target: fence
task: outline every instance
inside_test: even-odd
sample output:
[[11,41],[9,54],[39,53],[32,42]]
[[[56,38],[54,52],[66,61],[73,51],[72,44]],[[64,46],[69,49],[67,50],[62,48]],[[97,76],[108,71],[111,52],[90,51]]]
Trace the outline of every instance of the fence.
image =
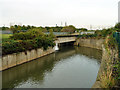
[[113,38],[114,36],[118,44],[119,52],[119,58],[120,56],[120,32],[116,32],[113,34]]
[[0,30],[0,34],[13,34],[13,32],[9,30],[3,31]]

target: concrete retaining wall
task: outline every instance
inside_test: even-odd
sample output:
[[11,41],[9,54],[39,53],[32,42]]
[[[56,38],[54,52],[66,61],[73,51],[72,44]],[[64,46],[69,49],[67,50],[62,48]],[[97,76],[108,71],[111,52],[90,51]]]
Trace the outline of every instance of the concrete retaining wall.
[[77,45],[87,47],[94,48],[102,50],[102,45],[104,41],[104,39],[83,39],[79,38],[81,39],[77,39],[75,45]]
[[1,64],[0,67],[0,71],[13,67],[19,65],[30,61],[38,58],[49,54],[54,52],[55,50],[52,48],[48,48],[45,52],[42,48],[38,48],[40,49],[28,51],[25,53],[26,52],[22,52],[6,55],[1,58],[3,59],[0,59]]
[[[111,78],[115,78],[113,77],[116,72],[115,73],[115,68],[113,67],[118,61],[119,60],[118,55],[118,48],[111,49],[110,47],[105,48],[104,43],[103,45],[104,40],[107,45],[108,41],[108,38],[105,39],[107,40],[103,39],[80,39],[82,38],[78,39],[77,40],[75,44],[75,45],[87,47],[94,48],[102,50],[102,57],[101,64],[97,77],[96,81],[93,86],[92,88],[107,88],[105,87],[109,88],[109,86],[107,86],[108,82],[107,82],[108,81],[111,82],[113,81],[110,81],[110,77],[109,79],[108,76],[112,75],[111,76]],[[117,81],[114,81],[113,85],[114,84],[115,84],[115,86]],[[105,82],[106,77],[107,77],[107,81],[106,80]]]
[[[106,81],[103,83],[104,78],[109,75],[110,75],[110,74],[111,72],[111,77],[112,75],[113,77],[115,72],[114,71],[114,66],[118,61],[119,57],[118,59],[118,50],[116,49],[109,49],[111,48],[106,49],[103,44],[102,47],[102,53],[103,51],[102,56],[101,65],[98,73],[96,81],[92,88],[107,88],[102,86],[105,86],[102,84],[106,84],[107,82]],[[108,77],[107,80],[110,80]],[[106,72],[108,71],[112,71],[110,72]]]

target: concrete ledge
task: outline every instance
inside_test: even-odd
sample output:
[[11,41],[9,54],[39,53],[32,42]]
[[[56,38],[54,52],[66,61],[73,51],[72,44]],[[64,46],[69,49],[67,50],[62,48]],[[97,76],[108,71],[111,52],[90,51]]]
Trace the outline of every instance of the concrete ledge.
[[25,52],[21,52],[7,55],[3,56],[1,60],[0,58],[1,64],[0,71],[5,70],[18,65],[25,63],[30,61],[41,57],[52,53],[55,52],[54,48],[49,47],[45,52],[43,49],[44,48],[40,48],[36,50],[35,49],[30,51],[26,51],[26,54]]
[[102,45],[104,41],[104,39],[83,39],[79,38],[81,39],[77,39],[75,45],[80,46],[88,47],[102,50]]

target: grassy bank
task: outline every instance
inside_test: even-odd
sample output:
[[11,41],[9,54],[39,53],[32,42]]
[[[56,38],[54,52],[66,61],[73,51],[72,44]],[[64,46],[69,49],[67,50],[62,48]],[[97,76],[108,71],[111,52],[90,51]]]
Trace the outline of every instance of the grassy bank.
[[2,37],[2,39],[7,39],[11,36],[13,35],[11,34],[0,34],[0,37]]
[[9,41],[10,39],[9,40],[10,36],[14,35],[12,34],[0,34],[0,44],[2,44],[2,42]]

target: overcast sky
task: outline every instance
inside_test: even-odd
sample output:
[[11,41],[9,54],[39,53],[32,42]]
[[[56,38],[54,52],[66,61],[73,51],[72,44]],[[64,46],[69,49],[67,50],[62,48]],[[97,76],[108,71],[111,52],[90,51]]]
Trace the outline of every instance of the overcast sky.
[[62,21],[63,25],[66,21],[68,25],[73,25],[79,28],[84,27],[89,29],[91,24],[93,28],[98,28],[103,27],[114,26],[116,22],[117,24],[118,18],[118,1],[120,0],[0,0],[0,26],[4,26],[2,25],[8,26],[11,24],[9,23],[16,24],[34,25],[37,26],[54,26],[57,24],[59,27],[61,24]]

